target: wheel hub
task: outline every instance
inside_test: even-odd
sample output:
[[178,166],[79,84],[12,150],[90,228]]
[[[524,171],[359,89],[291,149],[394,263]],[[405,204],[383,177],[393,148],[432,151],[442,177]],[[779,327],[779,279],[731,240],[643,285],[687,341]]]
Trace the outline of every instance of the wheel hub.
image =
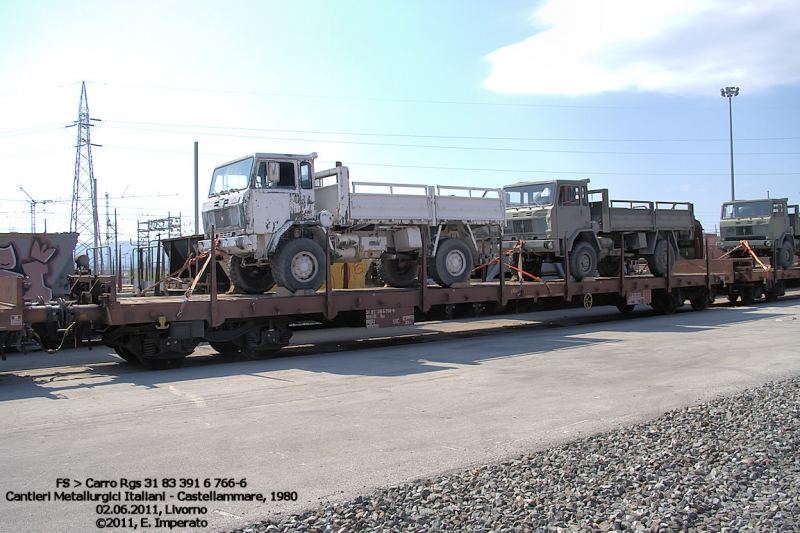
[[579,259],[579,264],[581,268],[582,272],[587,272],[591,265],[591,260],[589,256],[586,254],[582,254],[580,258]]
[[446,267],[449,273],[456,276],[464,270],[466,261],[464,257],[461,253],[455,251],[447,255],[446,261]]
[[305,281],[311,279],[314,275],[318,267],[317,264],[316,259],[312,254],[302,253],[296,255],[292,260],[291,267],[291,271],[294,278],[301,281]]

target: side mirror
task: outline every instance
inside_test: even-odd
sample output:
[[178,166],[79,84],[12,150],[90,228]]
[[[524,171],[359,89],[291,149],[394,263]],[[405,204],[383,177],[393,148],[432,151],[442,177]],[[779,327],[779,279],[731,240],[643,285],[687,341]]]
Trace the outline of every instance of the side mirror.
[[279,182],[280,178],[280,171],[279,164],[274,161],[268,161],[268,181],[271,183],[275,183]]

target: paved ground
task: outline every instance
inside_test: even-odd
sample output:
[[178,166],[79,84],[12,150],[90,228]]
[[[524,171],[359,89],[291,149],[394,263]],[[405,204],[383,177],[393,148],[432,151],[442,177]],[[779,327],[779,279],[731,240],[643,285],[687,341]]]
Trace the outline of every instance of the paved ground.
[[[543,448],[569,439],[658,416],[664,411],[800,372],[800,357],[796,345],[800,330],[800,302],[788,300],[754,307],[724,307],[657,317],[643,311],[626,320],[557,327],[566,316],[614,313],[611,309],[562,311],[474,322],[459,321],[378,332],[382,335],[403,335],[404,345],[351,350],[365,330],[309,331],[296,335],[292,356],[269,361],[221,363],[206,347],[182,369],[152,373],[122,362],[103,348],[60,354],[13,355],[0,365],[0,531],[65,532],[96,531],[97,502],[8,502],[8,493],[83,491],[87,480],[199,479],[247,479],[247,487],[219,488],[218,493],[298,493],[294,503],[180,502],[168,498],[182,489],[166,488],[167,504],[206,506],[207,527],[187,530],[218,531],[252,522],[273,512],[296,510],[322,500],[350,498],[375,488]],[[336,342],[343,351],[314,355],[319,335]],[[123,492],[120,487],[89,489],[92,494]],[[60,478],[73,480],[71,489],[56,486]],[[437,342],[426,342],[439,330],[448,330]],[[141,515],[133,514],[131,524],[140,525]],[[74,490],[74,479],[85,484]],[[146,531],[171,531],[152,527]]]

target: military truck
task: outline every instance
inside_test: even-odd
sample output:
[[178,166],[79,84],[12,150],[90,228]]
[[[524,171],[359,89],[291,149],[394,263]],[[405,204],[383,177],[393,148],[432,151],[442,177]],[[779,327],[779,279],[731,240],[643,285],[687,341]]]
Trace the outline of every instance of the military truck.
[[537,275],[543,263],[563,263],[565,256],[569,256],[569,271],[573,278],[579,281],[598,272],[602,276],[615,276],[620,274],[624,262],[645,257],[652,275],[665,277],[678,252],[688,258],[694,258],[703,249],[695,241],[702,238],[702,229],[697,230],[692,204],[687,202],[665,202],[610,200],[607,189],[588,190],[589,178],[577,180],[560,180],[516,183],[505,187],[507,214],[503,240],[505,249],[515,249],[514,260],[521,262],[524,271]]
[[[798,205],[788,205],[788,198],[774,198],[772,199],[746,200],[736,200],[724,203],[722,207],[720,230],[723,251],[728,252],[734,251],[744,239],[757,255],[772,257],[774,251],[778,268],[787,269],[792,267],[797,252],[800,247],[800,224],[798,220]],[[736,250],[731,255],[742,257],[750,254],[745,250]]]
[[213,237],[219,238],[218,249],[230,255],[229,277],[233,285],[247,293],[256,294],[270,290],[275,284],[292,292],[319,289],[325,280],[326,250],[332,262],[358,262],[364,259],[376,259],[378,274],[383,282],[392,287],[408,287],[417,279],[423,253],[427,255],[428,273],[435,282],[444,287],[468,281],[475,266],[485,259],[491,228],[502,226],[506,214],[502,189],[359,182],[350,182],[348,168],[338,163],[334,169],[314,172],[316,153],[301,155],[256,153],[222,165],[214,171],[208,201],[203,204],[202,211],[206,239],[200,241],[200,251],[210,249]]

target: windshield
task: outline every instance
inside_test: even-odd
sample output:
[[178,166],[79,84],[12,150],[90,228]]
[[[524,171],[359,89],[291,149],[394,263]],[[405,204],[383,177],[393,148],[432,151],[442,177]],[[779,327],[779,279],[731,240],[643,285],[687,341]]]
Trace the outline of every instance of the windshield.
[[551,205],[553,202],[553,192],[555,189],[555,183],[538,183],[528,185],[505,188],[506,196],[506,202],[508,206],[536,206]]
[[226,192],[244,189],[248,186],[253,162],[253,157],[215,169],[212,181],[209,196],[215,196]]
[[722,219],[762,217],[770,216],[771,208],[769,199],[765,201],[759,201],[724,204],[722,210]]

